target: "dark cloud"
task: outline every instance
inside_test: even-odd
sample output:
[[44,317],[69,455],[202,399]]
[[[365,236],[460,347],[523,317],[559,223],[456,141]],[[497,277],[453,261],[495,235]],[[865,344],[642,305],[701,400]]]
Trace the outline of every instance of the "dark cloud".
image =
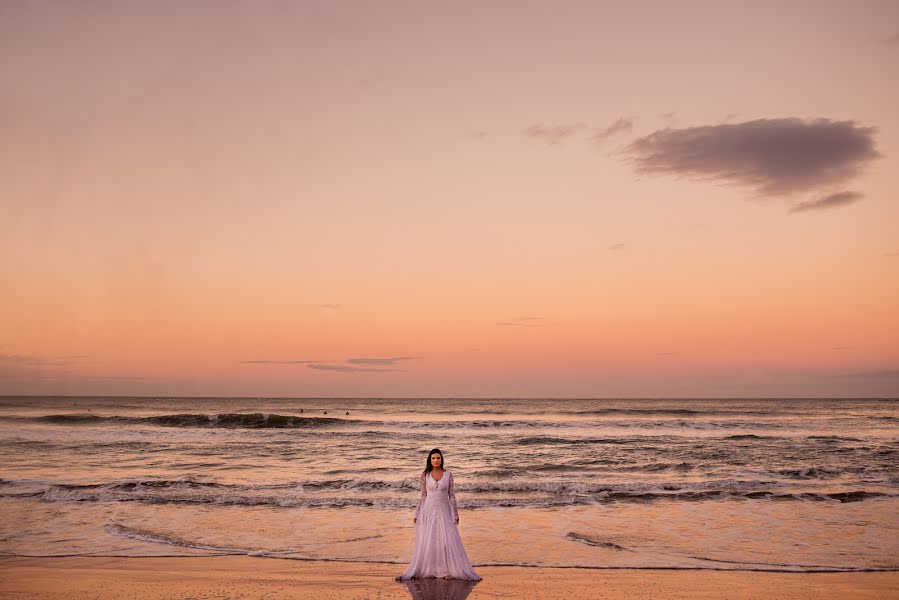
[[824,210],[843,206],[854,203],[863,198],[862,194],[856,192],[844,191],[825,196],[819,199],[796,204],[791,208],[790,212],[801,212],[811,210]]
[[375,369],[354,367],[342,365],[320,364],[308,364],[307,368],[326,371],[330,371],[344,373],[373,372],[377,373],[394,372],[401,372],[401,369]]
[[596,140],[604,140],[614,135],[621,133],[631,133],[633,128],[633,120],[627,118],[621,117],[605,128],[599,130],[594,137]]
[[290,360],[286,361],[268,360],[249,360],[245,361],[241,361],[241,364],[301,364],[322,363],[328,361],[312,360]]
[[633,142],[624,151],[639,172],[647,174],[667,174],[726,182],[750,187],[763,197],[821,190],[825,187],[843,183],[856,175],[869,163],[880,156],[874,145],[874,128],[858,126],[854,121],[804,120],[796,118],[762,119],[740,123],[659,130]]
[[582,123],[577,123],[569,125],[544,126],[543,124],[534,125],[524,130],[525,135],[532,138],[544,140],[549,144],[556,144],[566,139],[576,135],[586,129],[586,125]]
[[377,358],[351,358],[347,360],[348,363],[353,364],[378,365],[392,365],[398,362],[403,361],[416,360],[422,358],[415,356],[405,356],[403,357]]

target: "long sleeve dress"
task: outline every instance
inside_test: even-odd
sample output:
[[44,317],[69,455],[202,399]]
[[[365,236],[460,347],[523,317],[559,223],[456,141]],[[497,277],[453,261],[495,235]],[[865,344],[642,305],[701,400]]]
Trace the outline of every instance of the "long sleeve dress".
[[454,491],[454,482],[452,472],[447,469],[440,481],[435,480],[431,471],[421,477],[421,495],[416,511],[416,538],[412,561],[399,579],[432,577],[477,580],[481,579],[472,568],[457,528],[458,509]]

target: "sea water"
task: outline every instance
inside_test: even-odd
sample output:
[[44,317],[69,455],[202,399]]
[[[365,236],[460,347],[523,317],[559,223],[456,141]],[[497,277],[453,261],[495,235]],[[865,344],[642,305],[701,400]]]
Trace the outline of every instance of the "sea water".
[[899,570],[899,401],[892,399],[683,399],[679,400],[437,399],[100,398],[5,397],[0,401],[0,554],[20,556],[169,556],[243,554],[263,557],[397,563],[397,573],[411,557],[420,477],[429,450],[439,447],[455,477],[461,535],[473,564],[607,568],[691,568],[796,571]]

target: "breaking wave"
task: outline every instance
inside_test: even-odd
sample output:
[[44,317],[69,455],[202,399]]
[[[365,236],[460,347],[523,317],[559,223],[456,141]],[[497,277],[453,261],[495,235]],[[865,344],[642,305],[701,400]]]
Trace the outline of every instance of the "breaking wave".
[[[70,484],[3,481],[0,497],[25,498],[47,502],[134,502],[154,504],[203,504],[292,507],[319,507],[376,506],[406,508],[416,505],[419,483],[416,478],[392,480],[344,479],[316,480],[252,486],[185,479],[133,480],[91,484]],[[463,484],[456,487],[466,495],[458,501],[461,507],[518,506],[560,506],[618,502],[647,502],[659,500],[698,501],[730,498],[752,500],[856,502],[884,496],[899,497],[899,494],[857,489],[823,490],[786,488],[775,482],[721,480],[692,483],[603,483],[534,480],[528,481],[498,481]]]
[[58,414],[35,417],[5,417],[5,420],[13,420],[64,425],[124,424],[151,425],[166,427],[187,427],[247,429],[282,428],[311,428],[366,424],[366,421],[326,417],[312,417],[263,413],[232,413],[214,414],[190,413],[161,415],[144,417],[105,416],[81,413],[83,414]]

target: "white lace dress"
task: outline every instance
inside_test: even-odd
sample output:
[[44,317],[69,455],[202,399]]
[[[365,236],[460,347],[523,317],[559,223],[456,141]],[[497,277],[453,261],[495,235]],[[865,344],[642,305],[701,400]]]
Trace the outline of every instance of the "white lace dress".
[[433,577],[472,580],[480,580],[470,563],[457,528],[458,510],[454,490],[454,482],[452,472],[446,469],[440,481],[434,480],[432,472],[422,476],[421,485],[421,495],[416,512],[416,538],[412,561],[404,573],[398,579]]

